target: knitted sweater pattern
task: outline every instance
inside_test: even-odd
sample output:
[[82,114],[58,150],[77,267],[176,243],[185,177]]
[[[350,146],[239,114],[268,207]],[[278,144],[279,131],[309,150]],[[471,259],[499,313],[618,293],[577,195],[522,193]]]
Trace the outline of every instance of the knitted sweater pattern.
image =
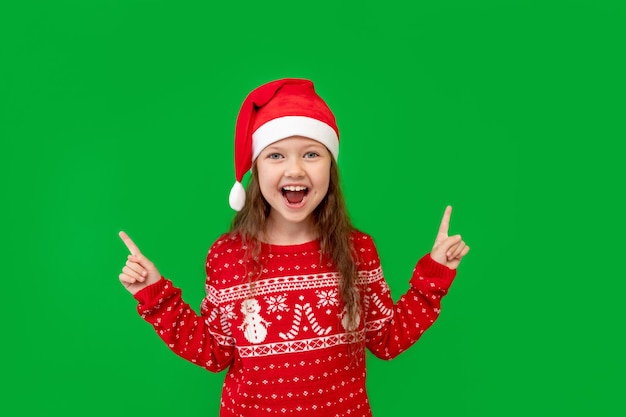
[[140,315],[151,324],[170,349],[178,355],[215,373],[228,369],[223,386],[220,417],[244,416],[249,417],[305,415],[311,417],[372,416],[366,390],[365,347],[377,357],[387,360],[392,359],[412,345],[438,317],[441,299],[448,291],[456,272],[436,262],[427,254],[418,262],[411,277],[409,290],[394,304],[380,264],[378,253],[371,237],[356,231],[352,237],[355,250],[362,309],[357,330],[348,331],[344,308],[338,286],[339,276],[329,258],[321,255],[319,241],[290,246],[262,245],[260,255],[261,275],[251,283],[247,277],[252,268],[245,255],[246,248],[238,237],[224,234],[210,248],[206,263],[206,294],[198,315],[182,298],[181,291],[165,278],[135,294]]

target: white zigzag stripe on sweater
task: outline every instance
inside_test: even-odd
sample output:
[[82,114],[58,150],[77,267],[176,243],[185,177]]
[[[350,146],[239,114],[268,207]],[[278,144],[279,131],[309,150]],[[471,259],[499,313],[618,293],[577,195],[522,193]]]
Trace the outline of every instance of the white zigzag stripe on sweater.
[[[323,274],[293,275],[281,277],[269,278],[254,282],[254,295],[259,296],[277,292],[289,292],[332,287],[336,287],[339,279],[339,273],[325,273]],[[207,286],[207,299],[214,304],[235,301],[246,298],[250,293],[250,285],[247,283],[218,290],[212,286]],[[382,269],[379,267],[373,270],[359,272],[359,285],[369,285],[383,279]]]
[[322,349],[344,344],[348,344],[357,342],[361,342],[366,338],[363,332],[356,333],[346,333],[310,339],[273,343],[253,346],[237,347],[241,357],[255,357],[294,353]]
[[235,340],[233,337],[229,336],[225,336],[221,334],[214,332],[209,326],[208,330],[211,335],[216,341],[219,345],[228,346],[234,346],[236,345]]
[[390,320],[393,316],[393,314],[391,314],[391,316],[372,321],[366,323],[365,326],[365,331],[368,332],[375,331],[380,329],[384,327],[385,323]]

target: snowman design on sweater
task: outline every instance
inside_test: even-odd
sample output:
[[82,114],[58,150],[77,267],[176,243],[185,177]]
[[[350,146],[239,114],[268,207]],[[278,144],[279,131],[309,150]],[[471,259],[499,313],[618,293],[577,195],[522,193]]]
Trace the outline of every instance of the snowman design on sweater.
[[262,343],[265,339],[267,335],[267,328],[270,324],[259,314],[261,310],[259,303],[255,298],[244,300],[241,305],[241,311],[244,315],[243,322],[239,327],[243,332],[246,339],[251,343],[255,344]]

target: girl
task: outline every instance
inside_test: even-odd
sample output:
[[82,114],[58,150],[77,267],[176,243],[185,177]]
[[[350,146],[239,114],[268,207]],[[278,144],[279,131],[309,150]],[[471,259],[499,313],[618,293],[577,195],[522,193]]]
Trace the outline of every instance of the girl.
[[[419,260],[410,281],[410,290],[394,304],[382,272],[379,257],[371,237],[355,229],[349,220],[339,184],[337,165],[339,134],[333,114],[308,80],[282,79],[258,87],[244,101],[237,121],[235,139],[236,182],[230,194],[230,205],[237,211],[230,232],[220,237],[210,248],[206,261],[206,293],[199,316],[181,299],[181,291],[161,274],[124,232],[119,233],[130,253],[119,279],[138,302],[138,311],[176,354],[215,373],[227,369],[221,400],[221,416],[371,416],[365,384],[365,347],[381,359],[392,359],[412,345],[437,318],[441,300],[451,284],[460,261],[470,251],[459,235],[447,236],[451,207],[446,209],[431,253]],[[247,190],[240,183],[247,171],[252,170]]]

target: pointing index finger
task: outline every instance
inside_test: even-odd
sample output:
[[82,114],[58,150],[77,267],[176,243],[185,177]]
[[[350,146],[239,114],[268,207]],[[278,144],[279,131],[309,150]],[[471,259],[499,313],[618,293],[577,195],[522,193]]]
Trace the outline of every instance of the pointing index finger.
[[139,249],[131,239],[124,231],[120,231],[119,234],[120,237],[132,255],[137,255],[141,253]]
[[449,225],[452,208],[449,204],[445,209],[444,213],[439,229],[439,235],[443,235],[448,236]]

